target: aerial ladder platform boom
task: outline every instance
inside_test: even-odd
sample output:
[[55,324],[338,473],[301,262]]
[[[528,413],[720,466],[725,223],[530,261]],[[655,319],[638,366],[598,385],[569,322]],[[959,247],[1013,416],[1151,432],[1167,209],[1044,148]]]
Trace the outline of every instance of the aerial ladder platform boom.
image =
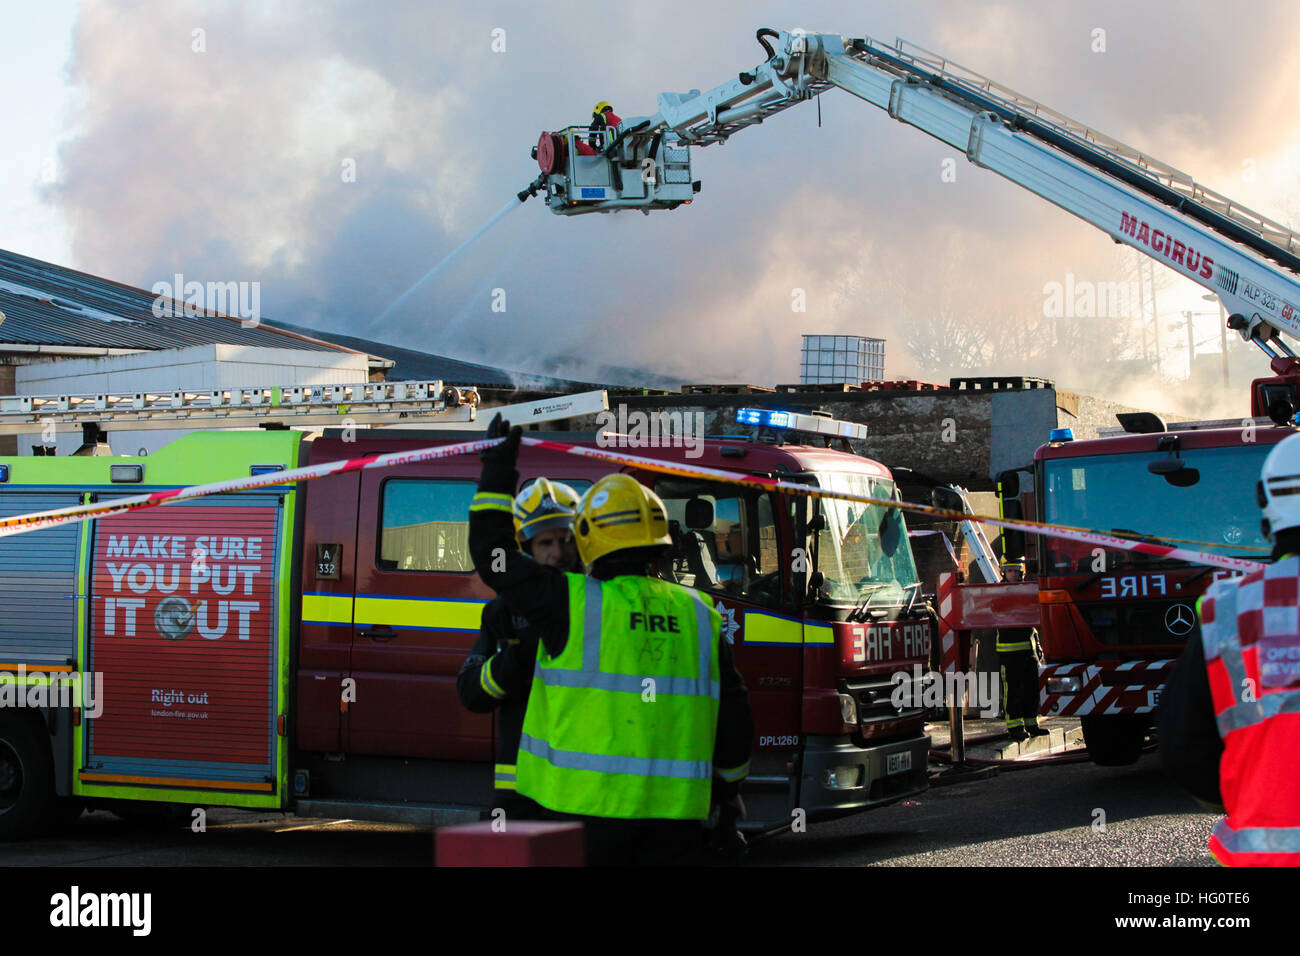
[[[768,57],[756,67],[711,90],[659,94],[655,115],[626,118],[616,130],[595,131],[572,127],[563,134],[545,133],[535,152],[543,173],[519,198],[541,191],[550,210],[561,215],[670,208],[689,202],[701,183],[692,180],[690,147],[713,145],[786,109],[833,88],[842,89],[965,153],[968,159],[1068,211],[1214,293],[1223,304],[1231,328],[1266,352],[1277,375],[1300,373],[1300,359],[1280,334],[1300,339],[1300,234],[1202,185],[1183,172],[990,79],[901,39],[893,46],[868,38],[763,29],[756,34]],[[593,135],[601,148],[596,156],[578,156],[576,138]]]

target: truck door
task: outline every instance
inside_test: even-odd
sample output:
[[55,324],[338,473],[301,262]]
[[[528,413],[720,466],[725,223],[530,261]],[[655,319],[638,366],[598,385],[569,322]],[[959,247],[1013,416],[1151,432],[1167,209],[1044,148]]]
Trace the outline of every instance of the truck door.
[[736,662],[750,693],[761,748],[782,748],[781,765],[800,734],[800,696],[802,681],[803,622],[791,596],[787,564],[780,556],[791,551],[780,542],[789,539],[788,523],[775,496],[730,485],[656,476],[653,487],[664,502],[676,544],[672,575],[677,581],[705,592],[723,616],[723,638],[733,645]]
[[301,750],[334,753],[343,751],[342,722],[348,688],[343,685],[351,670],[358,509],[360,474],[352,473],[327,476],[308,483],[302,559],[302,604],[296,673],[296,739]]
[[468,508],[476,491],[479,463],[474,455],[430,465],[400,466],[361,474],[351,674],[355,681],[355,700],[349,704],[344,720],[344,750],[350,753],[487,762],[492,758],[492,715],[472,714],[458,703],[456,677],[477,636],[484,604],[493,594],[475,575],[468,548]]

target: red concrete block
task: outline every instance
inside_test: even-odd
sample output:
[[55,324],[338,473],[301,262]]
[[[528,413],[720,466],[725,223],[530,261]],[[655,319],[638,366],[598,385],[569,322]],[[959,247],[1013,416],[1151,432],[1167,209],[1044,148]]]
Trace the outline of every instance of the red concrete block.
[[585,862],[584,827],[579,823],[504,821],[505,831],[500,831],[501,823],[484,822],[439,828],[435,835],[435,864],[440,866],[517,867],[540,866],[583,866]]

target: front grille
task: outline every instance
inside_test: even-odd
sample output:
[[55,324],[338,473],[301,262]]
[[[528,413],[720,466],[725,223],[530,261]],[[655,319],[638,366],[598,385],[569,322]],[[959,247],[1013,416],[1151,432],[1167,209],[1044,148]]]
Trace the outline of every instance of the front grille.
[[[853,696],[857,704],[859,720],[862,724],[888,720],[894,720],[920,715],[924,711],[921,706],[923,686],[915,682],[911,673],[901,672],[904,676],[904,682],[901,686],[895,683],[893,675],[844,681],[843,692]],[[910,695],[901,698],[913,704],[900,711],[894,705],[891,699],[897,689],[906,696],[910,688]]]
[[1200,633],[1193,600],[1187,601],[1166,601],[1081,603],[1078,607],[1098,643],[1109,647],[1124,647],[1142,645],[1165,645],[1173,647],[1182,647],[1191,635]]

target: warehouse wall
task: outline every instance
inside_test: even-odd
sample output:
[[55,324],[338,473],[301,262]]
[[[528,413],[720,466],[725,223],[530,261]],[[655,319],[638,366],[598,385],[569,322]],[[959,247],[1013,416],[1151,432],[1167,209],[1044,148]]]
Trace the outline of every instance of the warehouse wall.
[[[15,367],[11,365],[0,364],[0,395],[12,395],[16,393],[15,380]],[[0,436],[0,456],[17,455],[17,436]]]
[[[174,390],[192,390],[271,385],[287,386],[364,383],[369,380],[368,358],[364,355],[340,352],[208,344],[173,350],[164,350],[98,358],[66,360],[19,367],[12,394],[43,395],[149,392],[167,394]],[[152,453],[186,432],[109,430],[109,444],[115,454]],[[82,444],[81,427],[62,427],[56,434],[57,455],[67,455]],[[21,436],[17,454],[31,454],[31,445],[41,443],[41,433]]]
[[163,350],[99,358],[67,360],[22,367],[16,375],[19,394],[89,394],[138,391],[169,392],[175,389],[204,389],[241,386],[360,383],[370,380],[366,356],[340,352],[208,344],[173,350]]

